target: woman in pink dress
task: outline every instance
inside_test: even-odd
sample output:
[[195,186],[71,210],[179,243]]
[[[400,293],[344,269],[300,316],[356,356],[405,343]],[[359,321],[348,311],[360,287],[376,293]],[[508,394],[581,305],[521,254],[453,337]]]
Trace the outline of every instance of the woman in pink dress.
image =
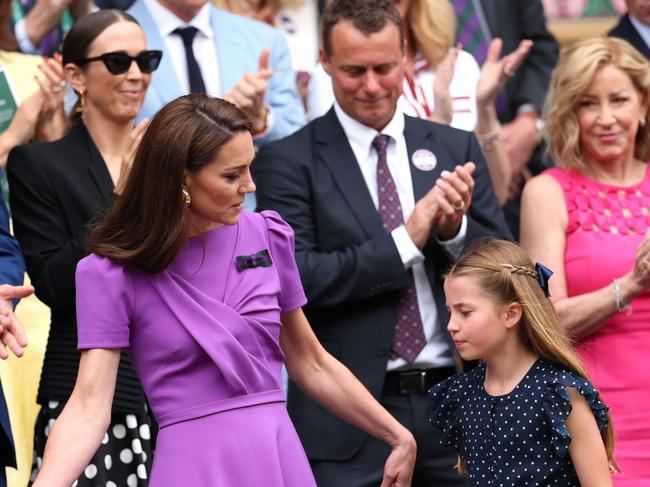
[[249,169],[255,153],[248,119],[231,103],[201,95],[186,95],[166,105],[151,121],[140,144],[126,185],[111,211],[89,236],[88,246],[92,253],[77,266],[78,349],[83,350],[74,391],[48,437],[42,469],[33,486],[70,487],[100,443],[108,421],[121,348],[127,349],[160,427],[149,486],[154,487],[316,487],[309,464],[286,410],[281,385],[281,365],[284,360],[291,378],[323,406],[391,445],[382,487],[409,487],[415,458],[415,441],[410,433],[380,406],[358,380],[319,344],[300,308],[306,302],[294,257],[293,230],[274,212],[250,213],[241,211],[245,194],[256,190]]
[[650,153],[648,98],[650,91],[650,64],[626,42],[612,38],[594,38],[575,45],[564,51],[552,79],[545,115],[550,150],[560,167],[550,169],[526,184],[522,201],[522,244],[533,260],[545,262],[555,273],[550,282],[551,296],[561,321],[577,341],[578,350],[604,400],[610,407],[616,434],[616,458],[622,472],[613,476],[616,487],[645,487],[650,485],[650,377],[648,371],[650,344],[650,174],[647,163]]

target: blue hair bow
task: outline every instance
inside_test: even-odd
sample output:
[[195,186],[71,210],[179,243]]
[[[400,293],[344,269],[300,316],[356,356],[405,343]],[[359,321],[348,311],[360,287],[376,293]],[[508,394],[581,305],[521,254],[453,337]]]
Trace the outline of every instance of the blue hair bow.
[[546,297],[550,297],[550,294],[548,285],[548,281],[553,274],[553,272],[542,264],[538,263],[535,263],[535,268],[538,274],[537,278],[538,282]]

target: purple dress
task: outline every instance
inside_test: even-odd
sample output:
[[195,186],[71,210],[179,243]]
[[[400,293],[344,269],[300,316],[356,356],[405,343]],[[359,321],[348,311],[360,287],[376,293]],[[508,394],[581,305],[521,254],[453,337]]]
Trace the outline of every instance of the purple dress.
[[300,308],[306,301],[295,262],[293,232],[276,212],[266,211],[260,214],[242,212],[239,224],[220,227],[190,239],[168,269],[159,274],[148,274],[132,266],[123,265],[93,254],[82,260],[77,267],[77,304],[79,349],[128,347],[132,361],[160,426],[150,483],[151,487],[190,485],[198,487],[260,486],[275,487],[308,487],[316,485],[306,456],[287,413],[281,383],[281,367],[284,356],[279,344],[280,313]]

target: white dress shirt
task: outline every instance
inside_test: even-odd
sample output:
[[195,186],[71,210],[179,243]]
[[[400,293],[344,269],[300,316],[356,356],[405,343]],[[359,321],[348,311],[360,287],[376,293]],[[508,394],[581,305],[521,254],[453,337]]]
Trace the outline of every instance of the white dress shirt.
[[[412,268],[418,302],[427,344],[411,365],[402,358],[388,361],[387,369],[408,368],[414,364],[419,367],[433,367],[454,366],[454,361],[447,340],[445,339],[446,325],[439,322],[436,305],[424,265],[425,257],[413,242],[403,224],[391,232],[405,269]],[[408,154],[404,133],[404,115],[400,110],[396,110],[394,117],[380,133],[390,136],[387,148],[387,164],[396,187],[402,210],[404,221],[408,220],[414,210],[415,204]],[[372,147],[372,141],[378,135],[377,131],[360,123],[348,116],[335,101],[334,108],[358,163],[374,204],[378,205],[376,168],[378,159],[377,151]],[[440,244],[453,256],[459,256],[464,243],[467,226],[466,217],[463,217],[461,227],[457,236]]]
[[181,37],[173,33],[175,29],[192,26],[198,30],[193,41],[193,48],[194,54],[201,71],[207,94],[213,97],[222,96],[219,78],[219,68],[213,32],[210,20],[211,3],[207,2],[190,22],[185,22],[160,4],[158,0],[143,0],[151,15],[164,41],[167,52],[171,59],[178,77],[182,90],[186,93],[190,92],[189,78],[185,50]]

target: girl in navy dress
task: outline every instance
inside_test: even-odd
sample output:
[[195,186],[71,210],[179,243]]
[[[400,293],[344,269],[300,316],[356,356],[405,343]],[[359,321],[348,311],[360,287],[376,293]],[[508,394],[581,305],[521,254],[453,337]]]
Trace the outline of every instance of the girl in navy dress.
[[464,366],[473,361],[480,361],[471,371],[451,377],[429,390],[435,405],[431,423],[444,432],[446,444],[459,450],[459,471],[468,472],[472,486],[608,486],[612,484],[610,470],[615,470],[613,432],[607,408],[590,382],[565,333],[547,296],[547,281],[552,273],[539,264],[533,265],[521,248],[514,243],[491,239],[480,243],[464,253],[450,271],[444,285],[447,305],[451,315],[448,327]]

